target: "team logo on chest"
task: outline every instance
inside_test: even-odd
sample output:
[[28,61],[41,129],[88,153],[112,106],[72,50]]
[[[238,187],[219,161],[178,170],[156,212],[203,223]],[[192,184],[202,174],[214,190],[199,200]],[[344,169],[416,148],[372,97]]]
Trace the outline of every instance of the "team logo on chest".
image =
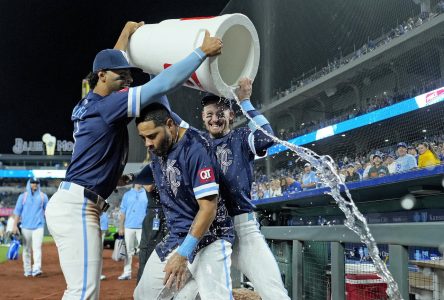
[[228,148],[226,148],[228,144],[224,144],[220,146],[217,146],[216,151],[216,155],[217,159],[220,164],[223,174],[226,174],[227,171],[229,166],[232,165],[233,160],[232,155],[232,151]]
[[166,167],[164,171],[164,173],[166,177],[167,182],[169,185],[175,197],[177,194],[177,192],[180,185],[180,178],[181,174],[180,170],[176,167],[174,166],[176,162],[176,160],[167,160]]

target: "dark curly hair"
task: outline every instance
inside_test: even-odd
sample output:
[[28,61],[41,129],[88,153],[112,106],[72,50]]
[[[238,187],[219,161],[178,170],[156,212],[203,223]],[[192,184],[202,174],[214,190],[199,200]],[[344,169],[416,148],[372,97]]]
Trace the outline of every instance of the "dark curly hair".
[[153,121],[155,126],[160,126],[165,125],[167,120],[172,117],[171,116],[171,115],[165,107],[161,104],[157,103],[153,103],[144,108],[141,112],[139,118],[138,116],[135,120],[136,125],[137,125],[142,122]]
[[86,80],[87,80],[90,87],[90,89],[94,89],[96,87],[98,80],[98,73],[91,72],[87,75]]

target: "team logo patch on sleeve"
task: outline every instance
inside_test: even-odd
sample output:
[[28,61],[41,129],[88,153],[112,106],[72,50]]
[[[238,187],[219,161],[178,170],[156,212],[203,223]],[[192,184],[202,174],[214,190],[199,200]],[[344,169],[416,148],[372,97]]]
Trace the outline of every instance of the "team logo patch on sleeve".
[[214,172],[212,168],[204,168],[199,170],[198,169],[198,174],[200,182],[201,183],[206,183],[211,182],[215,180],[214,176]]

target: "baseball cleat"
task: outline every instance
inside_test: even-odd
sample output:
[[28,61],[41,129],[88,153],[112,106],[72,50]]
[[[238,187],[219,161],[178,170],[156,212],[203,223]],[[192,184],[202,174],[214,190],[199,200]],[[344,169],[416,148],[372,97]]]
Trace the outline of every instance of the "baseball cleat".
[[29,277],[33,275],[32,274],[31,272],[25,272],[24,275],[25,277]]
[[118,279],[119,280],[129,280],[131,279],[131,275],[127,274],[123,274],[119,276]]
[[35,270],[37,271],[33,271],[32,274],[33,277],[37,277],[42,275],[42,271],[40,270]]
[[106,278],[106,276],[102,274],[100,277],[100,280],[105,280]]

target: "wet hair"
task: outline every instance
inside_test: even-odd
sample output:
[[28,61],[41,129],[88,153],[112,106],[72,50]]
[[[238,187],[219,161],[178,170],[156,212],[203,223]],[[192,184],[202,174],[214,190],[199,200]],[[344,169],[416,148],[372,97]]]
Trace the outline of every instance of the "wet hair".
[[87,80],[90,87],[90,89],[94,89],[96,87],[99,77],[98,78],[98,73],[91,72],[87,75],[86,80]]
[[143,122],[153,121],[155,126],[155,127],[165,125],[167,121],[171,116],[170,112],[161,104],[157,103],[153,103],[144,108],[141,112],[139,118],[138,116],[135,120],[136,125]]
[[215,95],[208,93],[201,99],[201,103],[202,107],[204,107],[210,104],[215,104],[223,106],[226,109],[232,109],[232,104],[231,100],[226,98]]

